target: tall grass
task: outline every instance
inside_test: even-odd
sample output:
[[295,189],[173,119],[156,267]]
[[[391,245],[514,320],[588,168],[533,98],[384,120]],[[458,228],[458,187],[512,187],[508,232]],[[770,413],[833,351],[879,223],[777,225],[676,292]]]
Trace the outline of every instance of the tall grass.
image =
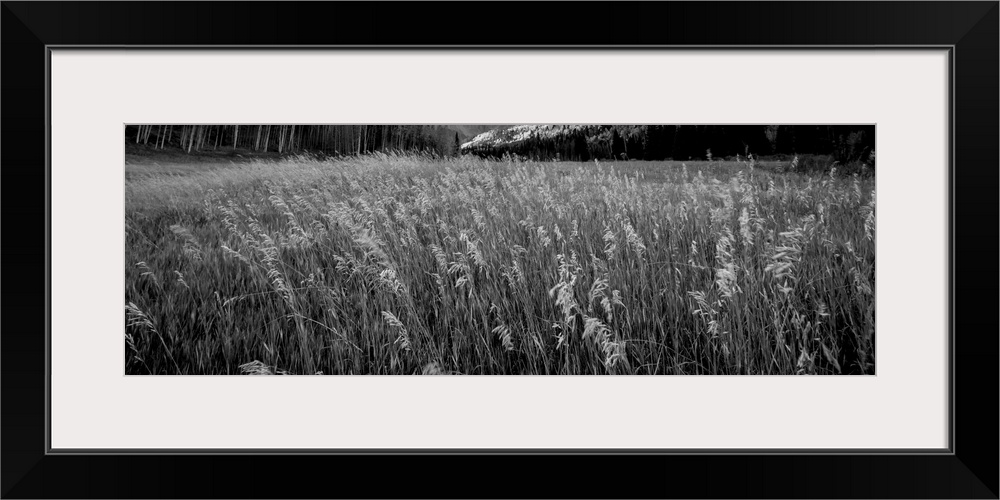
[[323,161],[307,157],[194,171],[174,176],[133,167],[126,185],[126,369],[129,374],[323,373],[328,374],[868,374],[874,373],[874,180],[828,173],[809,175],[768,171],[750,161],[683,164],[670,162],[548,163],[377,154],[358,158]]

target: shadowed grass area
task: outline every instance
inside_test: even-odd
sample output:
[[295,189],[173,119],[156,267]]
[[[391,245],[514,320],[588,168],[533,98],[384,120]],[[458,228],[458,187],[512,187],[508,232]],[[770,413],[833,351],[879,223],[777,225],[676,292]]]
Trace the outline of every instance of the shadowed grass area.
[[874,374],[874,178],[784,173],[750,162],[532,162],[377,155],[327,161],[309,157],[230,164],[185,166],[131,164],[126,166],[126,369],[129,374],[323,373],[328,374]]

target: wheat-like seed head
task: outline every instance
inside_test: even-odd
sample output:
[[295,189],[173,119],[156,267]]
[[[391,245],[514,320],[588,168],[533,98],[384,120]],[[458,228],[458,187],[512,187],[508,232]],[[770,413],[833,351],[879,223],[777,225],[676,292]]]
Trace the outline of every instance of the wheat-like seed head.
[[409,334],[403,324],[395,315],[388,311],[382,311],[382,315],[385,322],[390,326],[398,330],[399,335],[393,344],[399,344],[404,351],[411,351],[411,344]]

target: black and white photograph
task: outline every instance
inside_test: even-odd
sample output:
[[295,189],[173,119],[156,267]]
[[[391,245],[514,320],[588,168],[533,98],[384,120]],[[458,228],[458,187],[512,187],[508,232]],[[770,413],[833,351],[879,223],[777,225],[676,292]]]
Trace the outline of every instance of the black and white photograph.
[[[994,498],[998,496],[997,399],[997,276],[999,0],[951,2],[538,2],[530,4],[407,2],[87,2],[3,0],[4,169],[7,182],[8,332],[3,338],[2,498],[314,498],[527,497],[688,498]],[[623,480],[573,480],[583,460],[628,476]],[[393,476],[384,481],[330,481],[330,472],[353,479],[377,469]],[[467,481],[427,481],[430,468]],[[493,464],[526,464],[510,474]]]
[[553,124],[465,125],[153,124],[125,126],[125,366],[127,375],[873,375],[875,371],[875,125],[795,125]]

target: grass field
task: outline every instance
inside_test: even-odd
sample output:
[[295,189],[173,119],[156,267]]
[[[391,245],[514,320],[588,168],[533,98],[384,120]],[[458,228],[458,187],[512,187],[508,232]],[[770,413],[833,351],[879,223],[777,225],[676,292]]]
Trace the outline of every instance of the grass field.
[[127,374],[237,374],[242,373],[363,374],[873,374],[875,366],[875,309],[874,178],[778,173],[773,166],[736,162],[551,162],[487,161],[467,156],[450,159],[381,155],[324,161],[309,157],[233,164],[157,165],[148,161],[126,165],[125,357]]

